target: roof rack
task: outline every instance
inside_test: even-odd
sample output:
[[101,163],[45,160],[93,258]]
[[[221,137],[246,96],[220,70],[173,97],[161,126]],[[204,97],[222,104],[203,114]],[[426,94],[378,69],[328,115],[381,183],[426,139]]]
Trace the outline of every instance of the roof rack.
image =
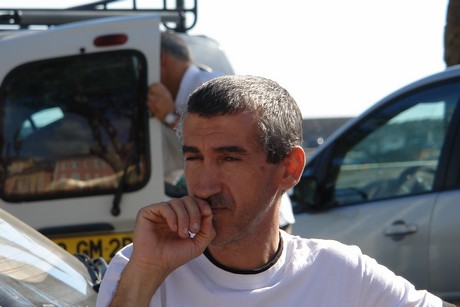
[[[167,4],[167,0],[163,0],[163,5],[161,8],[147,9],[139,9],[135,0],[131,0],[132,2],[131,8],[125,9],[118,9],[110,7],[108,5],[124,0],[101,0],[77,6],[61,9],[42,9],[0,8],[0,25],[14,26],[19,30],[29,29],[33,26],[52,26],[72,22],[111,16],[121,16],[145,13],[151,13],[155,12],[160,13],[163,25],[168,29],[180,32],[185,32],[194,27],[197,21],[197,0],[193,0],[192,7],[186,7],[183,0],[175,0],[175,8],[168,8]],[[186,23],[186,16],[193,16],[193,21],[189,24]],[[12,30],[11,27],[6,30]]]

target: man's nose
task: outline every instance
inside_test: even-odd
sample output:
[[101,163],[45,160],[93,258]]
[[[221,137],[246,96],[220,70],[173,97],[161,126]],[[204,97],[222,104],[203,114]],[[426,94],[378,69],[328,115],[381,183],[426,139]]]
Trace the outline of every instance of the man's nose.
[[193,175],[194,177],[192,181],[193,183],[192,189],[192,193],[197,197],[205,199],[220,192],[221,190],[221,175],[216,164],[210,163],[203,163],[202,167],[196,171]]

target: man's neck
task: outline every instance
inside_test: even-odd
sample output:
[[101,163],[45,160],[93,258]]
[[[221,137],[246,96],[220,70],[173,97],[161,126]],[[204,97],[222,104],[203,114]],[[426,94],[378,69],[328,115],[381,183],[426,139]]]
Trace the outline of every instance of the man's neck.
[[277,262],[281,255],[283,251],[283,242],[281,236],[280,237],[278,247],[273,257],[267,262],[263,265],[255,268],[245,268],[245,269],[226,266],[216,260],[209,250],[210,249],[206,249],[204,253],[207,258],[215,265],[226,271],[237,274],[255,274],[263,272],[271,267]]
[[251,271],[263,269],[279,257],[282,251],[282,243],[281,236],[278,229],[277,229],[275,234],[269,237],[264,242],[263,238],[258,242],[246,242],[246,244],[241,244],[241,241],[237,244],[227,244],[224,246],[209,246],[206,253],[209,259],[217,265],[229,271]]

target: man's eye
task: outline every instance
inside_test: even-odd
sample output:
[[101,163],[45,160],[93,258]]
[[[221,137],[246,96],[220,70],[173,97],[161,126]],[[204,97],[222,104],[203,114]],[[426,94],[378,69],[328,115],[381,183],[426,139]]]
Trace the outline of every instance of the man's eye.
[[186,158],[185,156],[185,161],[193,161],[201,159],[201,157],[197,156],[187,156]]
[[228,156],[223,159],[226,161],[239,161],[240,159],[236,157],[232,156]]

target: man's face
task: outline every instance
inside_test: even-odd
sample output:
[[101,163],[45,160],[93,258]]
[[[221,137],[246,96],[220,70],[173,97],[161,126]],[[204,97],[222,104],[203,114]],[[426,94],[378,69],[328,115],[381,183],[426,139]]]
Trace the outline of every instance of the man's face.
[[277,227],[276,212],[274,204],[276,194],[282,172],[282,165],[267,163],[267,153],[256,136],[257,127],[252,115],[248,114],[217,116],[212,118],[199,117],[195,114],[187,114],[183,127],[183,144],[185,163],[185,174],[190,195],[207,200],[213,210],[213,224],[218,235],[211,245],[220,246],[229,243],[237,243],[242,237],[246,239],[252,235],[256,238],[259,232],[266,231],[267,227]]

